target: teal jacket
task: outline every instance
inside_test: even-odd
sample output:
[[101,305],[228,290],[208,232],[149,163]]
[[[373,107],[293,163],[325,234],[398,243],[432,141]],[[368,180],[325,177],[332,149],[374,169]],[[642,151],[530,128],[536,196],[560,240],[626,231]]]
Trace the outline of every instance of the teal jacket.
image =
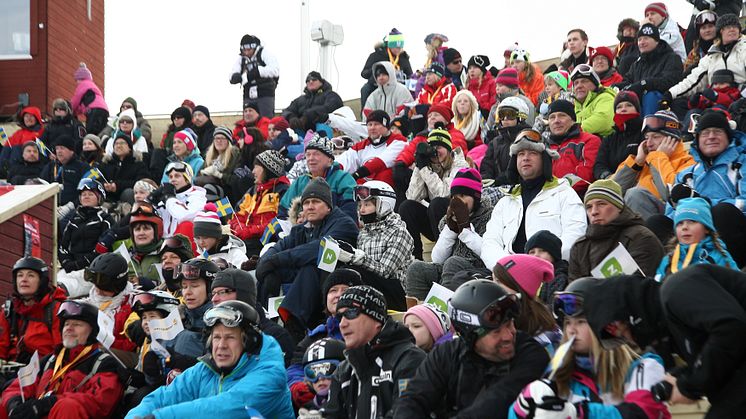
[[[193,173],[194,177],[198,176],[199,172],[202,168],[204,164],[204,160],[201,156],[198,148],[194,147],[196,148],[188,155],[182,160],[191,166]],[[180,161],[179,157],[178,159],[173,153],[167,157],[168,162]],[[166,174],[164,168],[164,172],[161,180],[161,184],[169,183],[168,175]]]
[[263,335],[263,343],[259,356],[243,354],[235,368],[225,376],[220,373],[210,357],[203,357],[198,364],[186,370],[169,385],[161,387],[144,398],[141,403],[127,414],[126,419],[145,416],[152,413],[157,419],[196,418],[211,418],[227,419],[248,417],[247,409],[254,409],[267,419],[275,418],[292,419],[294,415],[284,364],[283,354],[277,341],[268,335]]
[[[342,167],[338,162],[334,161],[332,165],[326,172],[325,179],[330,186],[332,194],[333,206],[338,207],[355,221],[358,221],[357,207],[353,199],[354,188],[357,184],[352,175],[344,171]],[[303,191],[312,178],[311,174],[305,174],[293,181],[290,187],[281,200],[278,215],[278,219],[287,219],[288,215],[288,211],[291,206],[293,199],[302,195]]]
[[[728,251],[725,244],[719,239],[717,239],[720,246],[724,250],[725,254],[717,250],[712,238],[708,235],[702,241],[698,243],[691,260],[689,266],[700,264],[713,264],[738,270],[737,265]],[[671,273],[672,253],[664,257],[659,266],[655,278],[657,281],[662,282]],[[680,255],[678,265],[678,270],[685,269],[684,262],[691,245],[679,244],[680,250]]]

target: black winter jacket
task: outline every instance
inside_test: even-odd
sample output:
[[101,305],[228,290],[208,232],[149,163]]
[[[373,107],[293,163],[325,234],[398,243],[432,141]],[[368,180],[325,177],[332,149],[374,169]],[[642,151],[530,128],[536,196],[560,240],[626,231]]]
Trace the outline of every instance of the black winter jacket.
[[643,91],[655,91],[664,92],[676,84],[683,79],[683,65],[680,58],[665,41],[661,41],[654,50],[649,52],[640,54],[640,57],[631,65],[629,70],[624,76],[624,81],[616,86],[624,87],[630,84],[637,83],[641,83],[644,79],[645,85],[641,87]]
[[93,260],[98,255],[95,250],[96,245],[107,230],[114,226],[114,222],[110,215],[100,207],[87,207],[79,206],[76,210],[75,214],[65,228],[62,238],[59,245],[59,257],[61,265],[65,266],[67,261],[74,261],[74,270],[82,269],[88,266]]
[[342,100],[338,94],[332,90],[331,84],[324,80],[320,89],[314,92],[304,89],[304,94],[294,99],[288,107],[282,112],[282,116],[288,121],[292,118],[298,118],[305,117],[306,121],[305,129],[314,129],[316,123],[324,123],[328,118],[328,114],[343,106]]
[[133,152],[122,160],[115,156],[105,156],[101,165],[100,169],[106,180],[116,185],[116,192],[107,192],[107,200],[113,202],[119,201],[122,191],[128,188],[132,188],[137,181],[149,176],[148,168],[142,160],[142,155],[138,152]]
[[[376,62],[385,61],[390,61],[386,46],[382,46],[378,45],[375,49],[368,57],[364,66],[361,72],[361,77],[368,80],[368,82],[375,85],[376,82],[372,71],[372,67]],[[399,55],[398,64],[400,69],[408,78],[412,76],[413,73],[408,54],[406,51],[402,51]]]
[[[415,345],[415,339],[405,326],[389,318],[380,332],[370,343],[361,347],[345,351],[346,360],[341,363],[333,375],[328,402],[321,410],[323,418],[375,418],[392,417],[394,404],[400,396],[408,387],[415,372],[427,355]],[[407,416],[411,417],[425,417],[423,416]]]
[[624,131],[620,131],[616,125],[614,127],[614,132],[602,140],[596,158],[593,170],[594,179],[604,179],[615,173],[619,165],[630,155],[636,155],[639,144],[643,138],[641,133],[642,121],[642,117],[638,117],[626,122]]
[[494,186],[510,184],[507,174],[507,170],[510,160],[509,148],[519,132],[530,127],[524,123],[518,123],[515,127],[499,128],[495,131],[495,135],[488,140],[488,148],[482,161],[480,167],[480,173],[483,179],[495,179]]
[[59,195],[58,201],[58,205],[62,206],[70,202],[77,202],[78,196],[77,186],[83,175],[90,170],[90,166],[79,160],[76,154],[66,165],[60,165],[58,161],[49,161],[42,170],[40,177],[48,182],[56,182],[61,184],[63,188]]
[[529,383],[541,377],[549,362],[549,357],[545,349],[531,337],[519,331],[516,336],[515,355],[510,361],[499,363],[490,362],[479,356],[461,338],[439,345],[429,354],[403,392],[395,411],[395,418],[507,418],[510,407],[522,389]]
[[11,163],[7,177],[9,182],[14,185],[23,185],[27,180],[40,177],[40,175],[46,163],[41,160],[34,163],[29,163],[25,161]]
[[82,141],[86,134],[85,127],[76,119],[69,115],[63,118],[52,118],[45,126],[44,131],[40,138],[49,149],[54,151],[57,140],[59,137],[66,135],[70,136],[75,141],[75,152],[79,155],[82,150]]
[[197,142],[198,147],[203,158],[205,157],[208,150],[213,141],[213,137],[215,128],[216,128],[212,120],[208,120],[202,127],[198,127],[195,125],[192,126],[193,131],[198,135]]

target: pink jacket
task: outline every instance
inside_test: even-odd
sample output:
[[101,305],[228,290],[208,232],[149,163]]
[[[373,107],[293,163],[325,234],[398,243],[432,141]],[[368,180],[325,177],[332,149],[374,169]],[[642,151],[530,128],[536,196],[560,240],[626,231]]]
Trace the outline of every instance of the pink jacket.
[[[75,116],[85,114],[91,109],[98,108],[106,110],[108,113],[108,108],[100,90],[92,80],[81,80],[78,84],[71,100],[71,105]],[[95,95],[94,100],[87,106],[82,103],[82,98],[89,89],[93,91]]]

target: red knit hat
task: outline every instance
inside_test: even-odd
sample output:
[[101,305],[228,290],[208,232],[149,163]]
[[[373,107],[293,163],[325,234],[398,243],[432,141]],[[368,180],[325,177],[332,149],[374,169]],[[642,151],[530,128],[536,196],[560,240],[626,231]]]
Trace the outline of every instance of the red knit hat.
[[438,113],[446,119],[449,123],[453,117],[453,113],[450,107],[445,104],[445,103],[442,102],[431,105],[427,113],[428,115],[434,112]]
[[186,128],[185,130],[179,131],[174,134],[174,139],[179,139],[183,141],[186,146],[188,151],[193,151],[196,146],[196,136],[190,128]]
[[496,79],[496,83],[501,84],[507,86],[511,88],[518,88],[519,82],[518,73],[516,69],[510,67],[504,69],[499,72]]
[[661,2],[653,2],[655,3],[650,3],[645,9],[645,14],[647,14],[647,12],[652,11],[657,13],[663,17],[664,19],[668,17],[668,13],[667,8],[665,4]]
[[278,130],[283,131],[290,127],[288,122],[284,117],[280,116],[276,116],[276,117],[271,118],[269,124],[273,125],[274,129]]
[[592,50],[588,63],[592,65],[594,59],[599,56],[602,56],[606,58],[609,64],[609,66],[613,66],[614,59],[612,51],[608,47],[602,46]]
[[551,263],[535,256],[522,254],[515,254],[504,257],[498,261],[515,280],[526,294],[530,298],[535,298],[542,283],[551,281],[554,277],[554,269]]

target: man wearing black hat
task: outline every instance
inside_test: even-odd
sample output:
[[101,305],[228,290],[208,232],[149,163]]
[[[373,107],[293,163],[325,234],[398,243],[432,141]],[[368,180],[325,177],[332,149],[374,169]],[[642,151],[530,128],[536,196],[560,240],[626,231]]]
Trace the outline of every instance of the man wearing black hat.
[[216,127],[211,119],[209,109],[203,105],[197,105],[192,112],[192,126],[193,130],[197,136],[197,145],[202,156],[205,157],[208,149],[212,143],[214,131]]
[[661,42],[659,28],[650,23],[645,23],[640,29],[637,36],[637,43],[640,54],[640,58],[631,65],[622,82],[615,85],[618,89],[634,91],[641,100],[643,116],[653,113],[658,109],[658,100],[663,97],[663,93],[682,79],[683,71],[682,59],[674,52],[667,42]]
[[243,102],[251,101],[256,104],[259,110],[259,114],[264,117],[270,118],[274,116],[275,89],[279,80],[279,64],[274,55],[265,50],[259,38],[253,35],[246,34],[242,38],[240,44],[240,54],[232,69],[232,74],[230,80],[230,84],[242,84],[244,91]]
[[416,370],[425,358],[425,353],[414,344],[414,337],[404,325],[390,319],[387,313],[386,300],[380,292],[370,286],[362,285],[352,287],[346,290],[338,300],[336,317],[340,322],[340,329],[346,345],[345,360],[339,366],[333,377],[328,402],[321,410],[323,417],[392,417],[394,404],[407,388],[410,380],[414,375]]
[[317,268],[317,258],[322,237],[329,237],[356,245],[358,230],[356,223],[348,216],[333,204],[332,193],[329,184],[322,178],[315,178],[304,188],[301,198],[306,223],[293,226],[288,235],[284,237],[262,255],[256,270],[256,276],[259,282],[259,300],[265,307],[269,297],[278,296],[282,283],[292,282],[278,311],[286,327],[296,341],[300,341],[308,328],[313,327],[319,323],[322,317],[321,286],[324,274]]
[[77,188],[78,184],[82,177],[91,167],[80,161],[75,153],[75,144],[73,138],[66,135],[58,137],[55,147],[55,155],[50,154],[50,160],[42,170],[40,177],[48,182],[57,182],[63,186],[58,198],[58,205],[62,206],[70,202],[77,204],[78,193]]
[[463,59],[459,51],[453,48],[449,48],[443,51],[443,58],[445,65],[445,77],[450,78],[453,84],[460,90],[468,86],[468,75],[466,66],[463,63]]
[[243,109],[243,118],[235,122],[235,126],[233,132],[233,139],[239,142],[245,142],[247,141],[254,142],[247,137],[246,128],[253,127],[259,129],[266,139],[270,137],[268,132],[270,121],[270,117],[263,116],[260,111],[260,108],[257,102],[249,100],[244,102]]
[[338,94],[332,90],[331,84],[324,79],[318,71],[311,71],[306,78],[306,85],[302,95],[293,100],[288,107],[283,110],[282,115],[289,123],[291,128],[305,131],[309,129],[314,130],[317,123],[325,123],[328,119],[328,114],[343,106],[342,100]]
[[398,154],[406,147],[408,141],[401,134],[393,133],[388,129],[392,118],[383,110],[374,110],[368,116],[367,122],[368,138],[356,143],[336,159],[347,172],[351,174],[358,184],[362,184],[369,180],[378,180],[383,181],[393,186],[392,167]]
[[[696,164],[688,167],[677,174],[670,201],[674,199],[675,191],[687,190],[690,194],[692,190],[702,196],[706,196],[712,204],[712,213],[714,222],[720,236],[724,241],[739,267],[746,265],[746,218],[743,213],[746,208],[746,155],[738,151],[738,146],[746,137],[743,133],[733,130],[725,113],[715,108],[704,112],[697,122],[695,138],[689,150]],[[666,208],[666,214],[672,217],[673,207],[669,201]]]
[[376,81],[377,87],[367,99],[363,107],[363,115],[367,118],[372,111],[377,110],[384,110],[389,116],[393,117],[401,113],[405,104],[412,101],[412,96],[409,90],[402,84],[397,82],[396,73],[392,64],[388,61],[382,61],[374,64],[372,70]]

